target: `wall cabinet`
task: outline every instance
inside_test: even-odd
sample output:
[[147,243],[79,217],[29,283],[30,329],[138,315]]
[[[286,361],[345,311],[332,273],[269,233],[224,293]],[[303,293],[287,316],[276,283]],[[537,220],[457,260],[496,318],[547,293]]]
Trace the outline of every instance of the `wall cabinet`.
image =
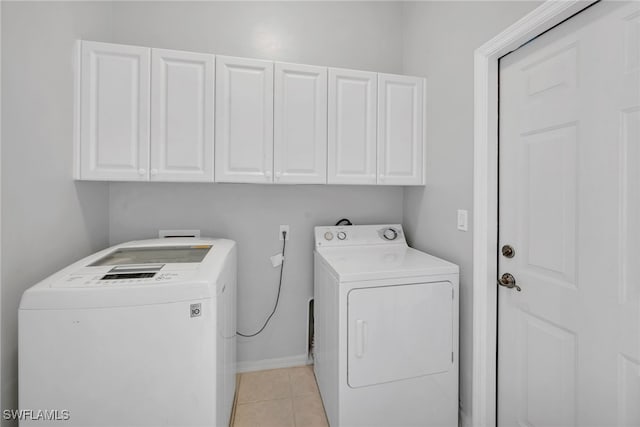
[[214,55],[82,41],[80,45],[79,124],[79,136],[76,146],[76,178],[88,180],[131,181],[213,181],[214,93]]
[[328,184],[376,184],[376,143],[377,73],[369,72],[339,69],[329,69],[328,108]]
[[274,122],[274,182],[300,184],[327,183],[327,68],[295,64],[275,63]]
[[158,49],[152,49],[151,79],[152,83],[151,98],[151,122],[150,181],[214,181],[214,55]]
[[272,183],[273,151],[273,62],[253,59],[217,56],[216,61],[216,106],[215,181],[220,182],[257,183]]
[[423,185],[424,161],[424,137],[423,133],[424,121],[424,79],[415,77],[383,74],[378,74],[378,83],[377,146],[378,172],[377,183],[391,185]]
[[80,41],[79,45],[76,108],[77,125],[75,178],[88,180],[165,181],[307,184],[424,185],[424,150],[425,79],[415,77],[188,52],[103,43]]
[[424,185],[424,78],[337,69],[329,69],[329,96],[328,183],[340,184]]
[[76,157],[81,159],[76,167],[76,177],[91,180],[121,180],[138,181],[148,179],[149,155],[149,134],[150,48],[82,41],[80,45],[80,64],[79,105],[80,120],[79,139],[76,143]]

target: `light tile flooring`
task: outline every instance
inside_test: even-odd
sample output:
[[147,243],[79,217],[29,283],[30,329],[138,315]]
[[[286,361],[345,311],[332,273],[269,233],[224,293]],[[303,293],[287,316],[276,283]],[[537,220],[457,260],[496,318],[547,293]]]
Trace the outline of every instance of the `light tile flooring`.
[[240,374],[232,425],[234,427],[329,427],[311,365],[299,367],[252,372]]

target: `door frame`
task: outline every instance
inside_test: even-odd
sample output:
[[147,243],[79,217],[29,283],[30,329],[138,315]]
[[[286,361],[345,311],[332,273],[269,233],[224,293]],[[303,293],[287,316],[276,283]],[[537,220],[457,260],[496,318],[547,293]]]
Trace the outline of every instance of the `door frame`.
[[472,377],[472,413],[468,424],[477,427],[497,426],[496,404],[497,400],[497,318],[498,302],[496,280],[497,276],[498,228],[498,100],[499,58],[514,50],[593,4],[597,0],[548,0],[474,51],[474,165],[473,274],[473,324]]

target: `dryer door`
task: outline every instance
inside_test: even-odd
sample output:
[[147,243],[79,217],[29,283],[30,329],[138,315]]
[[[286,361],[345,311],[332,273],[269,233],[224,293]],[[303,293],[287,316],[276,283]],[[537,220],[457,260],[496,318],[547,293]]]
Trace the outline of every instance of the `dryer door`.
[[453,343],[453,288],[450,282],[427,283],[352,289],[348,295],[348,385],[353,388],[400,380],[449,371],[453,365],[452,359]]

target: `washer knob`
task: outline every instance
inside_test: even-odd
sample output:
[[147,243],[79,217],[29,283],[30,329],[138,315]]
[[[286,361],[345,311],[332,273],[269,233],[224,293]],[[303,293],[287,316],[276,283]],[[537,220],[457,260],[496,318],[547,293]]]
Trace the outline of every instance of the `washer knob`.
[[332,233],[328,231],[324,233],[324,236],[325,240],[329,241],[333,239],[333,233]]
[[340,240],[345,240],[347,236],[346,237],[346,233],[341,231],[337,233],[337,238]]
[[383,237],[387,240],[391,241],[396,239],[398,237],[398,233],[395,229],[391,228],[387,228],[383,233]]

